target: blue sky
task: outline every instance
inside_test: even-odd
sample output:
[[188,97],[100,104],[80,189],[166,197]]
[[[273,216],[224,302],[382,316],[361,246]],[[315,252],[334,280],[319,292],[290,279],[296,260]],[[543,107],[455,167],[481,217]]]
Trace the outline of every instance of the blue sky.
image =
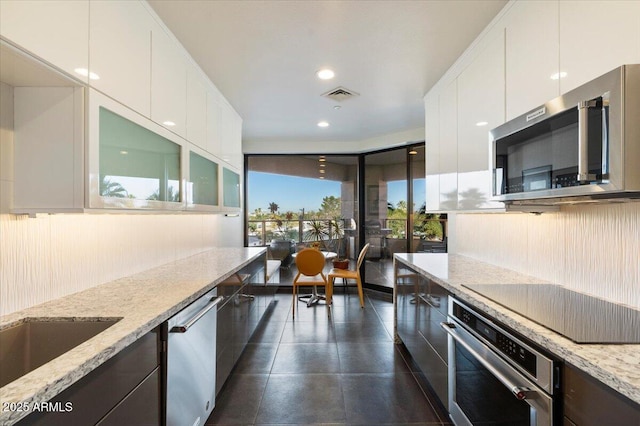
[[[340,182],[336,181],[297,177],[267,173],[250,171],[248,178],[248,211],[252,214],[258,207],[267,213],[271,202],[278,204],[280,212],[290,212],[298,213],[303,207],[306,211],[319,209],[325,196],[331,196],[340,197]],[[401,200],[406,200],[406,181],[393,181],[388,183],[388,197],[390,202],[395,205]],[[417,208],[424,202],[425,196],[424,190],[414,196]],[[424,187],[424,178],[416,181]]]

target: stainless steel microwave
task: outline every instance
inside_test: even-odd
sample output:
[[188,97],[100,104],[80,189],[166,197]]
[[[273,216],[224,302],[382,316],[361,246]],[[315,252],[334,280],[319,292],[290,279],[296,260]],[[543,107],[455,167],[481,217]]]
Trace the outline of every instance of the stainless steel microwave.
[[640,65],[623,65],[592,81],[546,103],[490,131],[493,167],[493,199],[509,205],[548,205],[603,200],[640,198]]

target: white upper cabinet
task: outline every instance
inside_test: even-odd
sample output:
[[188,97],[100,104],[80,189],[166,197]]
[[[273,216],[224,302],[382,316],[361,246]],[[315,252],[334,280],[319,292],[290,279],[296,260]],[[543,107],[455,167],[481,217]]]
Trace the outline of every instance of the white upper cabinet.
[[152,18],[140,2],[132,1],[90,1],[90,69],[99,79],[91,80],[91,85],[145,116],[150,117],[151,83],[151,32]]
[[182,137],[186,137],[187,76],[186,59],[178,45],[160,26],[156,25],[153,30],[152,39],[151,115],[152,120]]
[[504,32],[499,32],[497,36],[482,50],[474,60],[458,77],[458,172],[464,172],[482,170],[486,170],[490,167],[489,158],[489,139],[488,134],[490,130],[504,123],[505,110],[504,101],[504,84],[505,80],[504,71]]
[[560,81],[560,93],[565,93],[623,64],[640,63],[640,1],[608,1],[560,1],[559,8],[560,30],[560,71],[566,73]]
[[242,143],[241,141],[242,129],[242,120],[232,107],[222,100],[220,103],[221,107],[220,125],[221,143],[220,153],[223,161],[239,170],[243,167]]
[[455,210],[457,207],[457,161],[458,157],[457,130],[457,82],[455,79],[443,89],[439,97],[439,148],[440,194],[439,201],[441,210]]
[[[506,120],[512,119],[560,95],[557,75],[559,71],[558,54],[559,49],[558,10],[558,1],[519,1],[514,4],[506,17]],[[585,27],[582,22],[577,22],[584,31],[590,31],[589,27]],[[591,53],[591,61],[597,61],[597,57]],[[582,49],[581,55],[585,55],[588,49]]]
[[187,106],[186,129],[186,137],[189,141],[203,149],[207,150],[207,94],[206,83],[202,78],[194,66],[190,66],[187,73]]
[[491,203],[492,191],[491,152],[489,142],[489,130],[504,123],[505,110],[504,103],[505,90],[504,61],[505,56],[503,31],[498,31],[466,69],[458,77],[457,83],[458,105],[458,147],[457,151],[458,185],[458,210],[472,210],[486,208],[500,208],[501,204]]
[[222,157],[221,150],[221,127],[222,115],[221,96],[215,90],[208,90],[206,95],[207,99],[206,135],[206,143],[205,149],[218,157]]
[[427,211],[435,211],[439,210],[439,192],[440,185],[439,172],[439,153],[440,149],[439,138],[439,96],[436,94],[427,96],[425,100],[425,160],[426,182],[426,207]]
[[0,34],[5,38],[78,79],[84,82],[88,81],[89,55],[89,0],[54,1],[33,1],[1,0],[0,5]]

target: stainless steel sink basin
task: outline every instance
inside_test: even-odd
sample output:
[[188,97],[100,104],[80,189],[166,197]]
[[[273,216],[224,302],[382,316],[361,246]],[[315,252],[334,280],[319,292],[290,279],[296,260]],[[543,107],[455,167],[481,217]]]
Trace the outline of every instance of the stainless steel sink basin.
[[71,319],[62,318],[54,320],[46,320],[30,319],[0,331],[0,388],[28,373],[88,340],[116,323],[120,319],[99,319],[95,320]]

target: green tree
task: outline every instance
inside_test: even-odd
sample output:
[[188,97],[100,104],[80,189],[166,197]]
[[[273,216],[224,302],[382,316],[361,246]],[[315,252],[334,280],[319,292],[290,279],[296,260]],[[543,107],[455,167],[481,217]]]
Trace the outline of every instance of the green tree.
[[279,209],[279,205],[274,202],[270,202],[268,208],[272,215],[275,215]]
[[326,218],[330,218],[340,216],[341,212],[341,199],[337,197],[333,196],[325,196],[322,200],[319,213]]

